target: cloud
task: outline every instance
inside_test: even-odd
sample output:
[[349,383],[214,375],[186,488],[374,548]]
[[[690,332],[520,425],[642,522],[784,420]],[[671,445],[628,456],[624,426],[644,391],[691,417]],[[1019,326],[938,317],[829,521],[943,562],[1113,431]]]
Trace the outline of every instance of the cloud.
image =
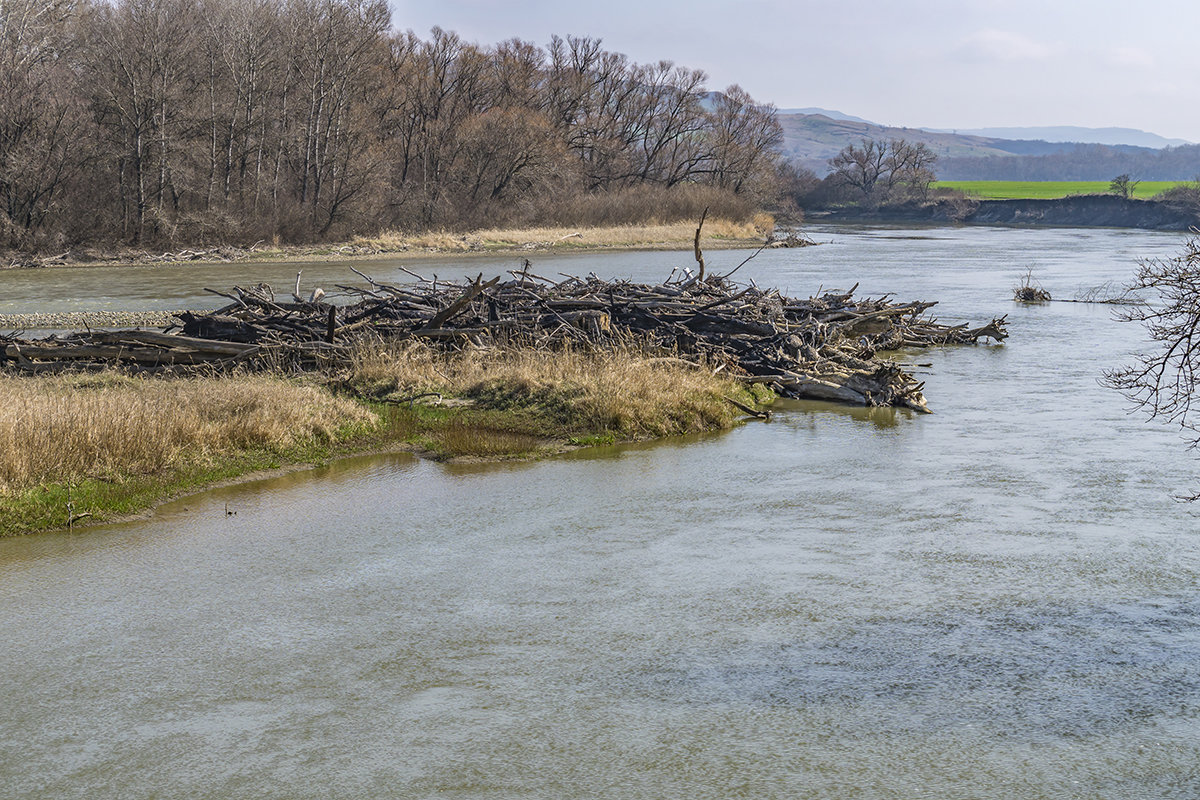
[[1118,47],[1107,53],[1105,59],[1109,65],[1124,69],[1152,69],[1155,65],[1155,61],[1152,55],[1143,49],[1134,47]]
[[996,29],[985,29],[972,34],[961,41],[954,50],[963,59],[973,61],[1029,62],[1039,62],[1048,60],[1055,52],[1050,46],[1014,32]]

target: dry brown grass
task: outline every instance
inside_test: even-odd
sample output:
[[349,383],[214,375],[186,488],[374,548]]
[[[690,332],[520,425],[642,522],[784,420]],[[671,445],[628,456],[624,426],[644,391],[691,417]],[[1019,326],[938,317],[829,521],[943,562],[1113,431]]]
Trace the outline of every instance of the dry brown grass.
[[449,355],[417,342],[392,343],[364,342],[359,344],[348,381],[364,394],[402,399],[425,391],[470,398],[482,409],[528,411],[568,431],[590,433],[612,432],[623,438],[645,438],[729,427],[739,414],[723,397],[745,395],[739,384],[669,357],[647,353],[635,347],[599,352],[538,350],[529,348],[474,350]]
[[328,440],[346,426],[374,424],[374,417],[357,403],[334,397],[322,389],[267,376],[249,376],[171,380],[134,379],[114,374],[36,378],[0,377],[0,495],[17,492],[40,483],[70,481],[93,477],[119,479],[126,475],[159,473],[170,468],[259,447],[286,448],[314,438]]
[[[437,232],[406,234],[394,231],[357,239],[352,243],[384,251],[411,249],[425,249],[441,251],[464,251],[495,249],[514,249],[532,246],[545,246],[566,248],[684,246],[691,244],[697,224],[693,221],[664,224],[627,225],[596,227],[544,227],[513,229],[486,229],[467,233]],[[748,221],[738,222],[725,219],[709,219],[704,223],[702,244],[715,245],[722,241],[761,239],[774,228],[774,219],[761,212]]]

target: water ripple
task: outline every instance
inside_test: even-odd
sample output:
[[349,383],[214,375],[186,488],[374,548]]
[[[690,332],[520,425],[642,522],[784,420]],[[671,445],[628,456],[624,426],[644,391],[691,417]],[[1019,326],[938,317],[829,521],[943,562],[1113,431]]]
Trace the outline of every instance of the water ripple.
[[983,613],[922,620],[890,618],[839,627],[826,638],[758,645],[718,655],[700,652],[681,653],[677,667],[652,674],[648,693],[661,700],[691,703],[779,706],[832,705],[860,707],[877,715],[880,729],[942,729],[983,724],[995,735],[1025,739],[1044,737],[1082,737],[1109,733],[1160,718],[1195,718],[1200,712],[1200,599],[1149,600],[1097,607],[1034,605]]

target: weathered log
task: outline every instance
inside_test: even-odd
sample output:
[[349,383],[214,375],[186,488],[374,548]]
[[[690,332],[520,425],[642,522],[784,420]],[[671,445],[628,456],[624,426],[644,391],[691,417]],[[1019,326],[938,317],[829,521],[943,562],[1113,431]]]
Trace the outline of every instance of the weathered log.
[[462,296],[445,309],[434,315],[424,327],[431,329],[439,328],[444,323],[463,310],[467,304],[483,291],[493,286],[499,282],[499,275],[486,283],[482,283],[482,274],[480,274],[473,283],[464,292]]
[[178,316],[183,323],[184,335],[198,338],[220,340],[228,342],[257,343],[265,337],[263,329],[248,322],[227,315],[198,315],[191,312],[184,312]]
[[120,362],[124,361],[148,364],[197,364],[220,360],[211,355],[174,349],[127,347],[119,345],[79,345],[63,344],[47,346],[40,346],[33,344],[11,345],[6,346],[5,354],[12,358],[22,357],[31,361],[97,361]]
[[157,345],[170,348],[191,350],[200,353],[207,353],[232,356],[242,355],[259,350],[259,345],[169,334],[152,331],[133,330],[133,331],[99,332],[92,334],[92,340],[98,343],[125,343]]

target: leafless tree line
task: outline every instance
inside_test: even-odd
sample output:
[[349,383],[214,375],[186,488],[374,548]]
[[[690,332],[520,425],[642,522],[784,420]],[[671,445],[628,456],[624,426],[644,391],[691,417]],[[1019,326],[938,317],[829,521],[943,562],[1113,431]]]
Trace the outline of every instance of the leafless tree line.
[[903,139],[892,139],[886,142],[863,138],[860,145],[849,144],[828,162],[832,171],[830,177],[834,184],[853,190],[856,200],[873,204],[926,200],[930,185],[936,178],[932,168],[938,157],[924,142],[909,142]]
[[555,38],[544,48],[517,39],[486,47],[465,42],[453,33],[434,28],[429,38],[395,31],[384,0],[0,0],[0,242],[9,247],[42,247],[83,242],[195,242],[265,238],[294,241],[376,230],[536,221],[580,197],[655,187],[663,191],[701,186],[757,202],[775,190],[781,134],[771,107],[759,104],[736,85],[719,94],[705,91],[705,73],[664,62],[643,65],[604,49],[596,38]]

